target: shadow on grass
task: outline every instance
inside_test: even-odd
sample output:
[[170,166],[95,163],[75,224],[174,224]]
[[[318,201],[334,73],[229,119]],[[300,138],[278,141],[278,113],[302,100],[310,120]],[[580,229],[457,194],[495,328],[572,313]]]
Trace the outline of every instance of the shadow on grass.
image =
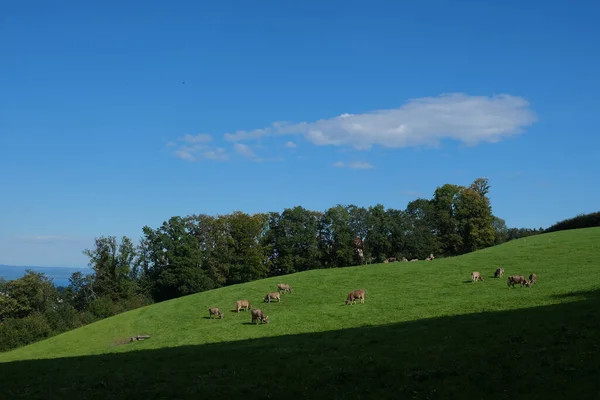
[[[597,343],[600,326],[600,291],[568,293],[577,300],[556,305],[508,311],[454,316],[387,325],[223,343],[61,359],[21,361],[0,364],[0,393],[7,399],[128,399],[271,398],[277,397],[315,399],[395,399],[406,398],[429,399],[598,399],[600,391],[600,348]],[[268,329],[271,324],[260,327]]]

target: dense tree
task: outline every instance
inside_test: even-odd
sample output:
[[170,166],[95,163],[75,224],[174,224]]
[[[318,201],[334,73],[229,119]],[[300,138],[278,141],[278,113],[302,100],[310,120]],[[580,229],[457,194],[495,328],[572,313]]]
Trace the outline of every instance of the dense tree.
[[[0,280],[0,332],[7,338],[0,338],[0,349],[10,348],[156,301],[162,301],[223,286],[313,269],[340,267],[382,261],[390,257],[424,259],[432,253],[437,256],[453,256],[480,249],[517,238],[541,233],[543,229],[507,228],[505,221],[493,214],[489,197],[490,186],[487,179],[478,178],[469,186],[446,184],[436,188],[431,199],[420,198],[408,203],[405,209],[385,208],[381,203],[367,208],[354,205],[336,205],[322,212],[308,210],[300,206],[263,214],[248,214],[238,211],[225,215],[212,216],[204,214],[172,217],[156,229],[144,225],[137,247],[126,235],[119,240],[114,236],[96,238],[93,247],[83,251],[89,258],[93,274],[74,273],[65,291],[58,291],[45,275],[30,271],[22,278],[8,282]],[[597,214],[566,221],[553,229],[569,226],[579,227],[597,224]],[[355,249],[361,245],[362,258]]]
[[235,212],[227,217],[229,230],[228,241],[230,251],[228,284],[233,284],[246,282],[267,277],[269,270],[268,258],[262,243],[262,238],[265,227],[268,221],[268,216],[262,214],[248,215],[242,212]]
[[113,300],[117,300],[130,297],[136,293],[137,287],[134,270],[136,251],[133,243],[130,238],[123,236],[119,243],[115,236],[103,237],[95,238],[95,247],[92,249],[86,249],[83,251],[90,259],[89,265],[95,272],[93,285],[95,294],[99,296],[111,296]]
[[406,257],[424,259],[432,253],[437,254],[442,246],[436,233],[437,231],[435,223],[435,209],[433,204],[430,200],[422,199],[418,199],[408,203],[406,211],[407,222],[406,247]]
[[51,280],[45,274],[33,271],[28,269],[23,277],[10,281],[6,284],[2,295],[0,295],[0,318],[23,318],[28,316],[35,312],[42,313],[47,311],[57,302],[58,296],[57,291]]
[[494,221],[490,203],[486,195],[489,189],[486,179],[479,178],[471,186],[460,191],[457,198],[456,212],[459,222],[459,231],[462,238],[462,247],[463,252],[469,252],[484,248],[493,245],[496,238],[496,234],[493,224]]
[[321,222],[321,229],[320,241],[322,252],[322,265],[325,267],[341,267],[354,264],[355,260],[354,243],[354,239],[355,235],[350,224],[350,214],[347,207],[338,205],[327,210],[323,215]]
[[500,244],[508,240],[508,229],[505,220],[496,216],[493,216],[492,226],[494,227],[495,237],[494,244]]
[[151,290],[153,296],[157,301],[161,301],[214,288],[214,282],[202,267],[202,252],[198,239],[190,233],[186,226],[186,219],[179,217],[172,217],[155,231],[147,226],[143,228],[150,251],[150,259],[148,265],[148,275],[152,283]]
[[435,224],[438,230],[437,234],[442,247],[441,250],[445,255],[451,255],[458,254],[462,248],[463,244],[463,239],[460,234],[460,225],[457,213],[457,206],[460,193],[466,188],[457,185],[445,184],[435,190],[432,202],[435,215]]

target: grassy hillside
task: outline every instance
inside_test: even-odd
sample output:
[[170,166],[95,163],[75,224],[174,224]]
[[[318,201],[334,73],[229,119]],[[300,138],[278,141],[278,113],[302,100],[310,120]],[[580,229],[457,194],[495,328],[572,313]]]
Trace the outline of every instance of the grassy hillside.
[[[0,354],[0,391],[11,399],[94,398],[102,399],[193,398],[200,396],[253,397],[280,397],[283,390],[293,398],[421,398],[438,399],[491,398],[560,398],[597,399],[600,388],[598,381],[600,350],[596,342],[600,326],[600,227],[533,236],[460,257],[415,263],[396,263],[313,271],[218,289],[134,310],[10,352]],[[269,314],[270,324],[252,325],[249,312],[232,313],[236,300],[246,298]],[[513,274],[529,275],[532,271],[538,275],[538,283],[531,288],[507,289],[506,276]],[[283,295],[281,303],[262,304],[262,297],[282,281],[291,284],[295,293]],[[366,304],[344,305],[346,293],[357,288],[367,289]],[[223,320],[208,320],[209,306],[217,306],[226,312]],[[153,337],[144,342],[124,343],[128,336],[147,333]],[[485,282],[470,283],[471,271],[482,271]],[[493,279],[493,271],[500,265],[507,271],[504,278]]]

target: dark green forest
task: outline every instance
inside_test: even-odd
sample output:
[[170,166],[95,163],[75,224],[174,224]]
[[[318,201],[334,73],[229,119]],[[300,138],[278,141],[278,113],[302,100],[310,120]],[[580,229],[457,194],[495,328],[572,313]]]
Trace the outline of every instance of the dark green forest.
[[28,271],[24,277],[10,281],[0,280],[0,352],[17,347],[138,307],[224,286],[314,269],[334,268],[406,259],[424,260],[432,254],[437,258],[459,255],[499,244],[510,240],[545,232],[541,229],[508,228],[504,220],[493,214],[489,196],[490,186],[487,179],[478,178],[469,186],[446,184],[436,188],[431,199],[419,198],[407,204],[405,210],[386,208],[380,204],[366,208],[353,205],[337,205],[325,211],[314,211],[298,206],[278,212],[260,213],[250,215],[240,211],[214,216],[204,214],[172,217],[156,229],[145,225],[137,244],[129,237],[102,236],[96,238],[93,248],[84,250],[93,273],[85,276],[79,272],[72,275],[68,287],[55,287],[45,274]]

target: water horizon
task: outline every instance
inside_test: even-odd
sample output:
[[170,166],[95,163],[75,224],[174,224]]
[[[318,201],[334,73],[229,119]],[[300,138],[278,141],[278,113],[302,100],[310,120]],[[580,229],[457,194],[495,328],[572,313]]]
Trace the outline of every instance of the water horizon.
[[75,272],[81,272],[85,275],[90,274],[94,271],[88,267],[58,267],[36,266],[17,266],[0,264],[0,278],[3,278],[8,281],[23,277],[28,269],[32,270],[32,271],[44,273],[47,277],[53,280],[53,284],[57,287],[62,286],[68,286],[70,276]]

